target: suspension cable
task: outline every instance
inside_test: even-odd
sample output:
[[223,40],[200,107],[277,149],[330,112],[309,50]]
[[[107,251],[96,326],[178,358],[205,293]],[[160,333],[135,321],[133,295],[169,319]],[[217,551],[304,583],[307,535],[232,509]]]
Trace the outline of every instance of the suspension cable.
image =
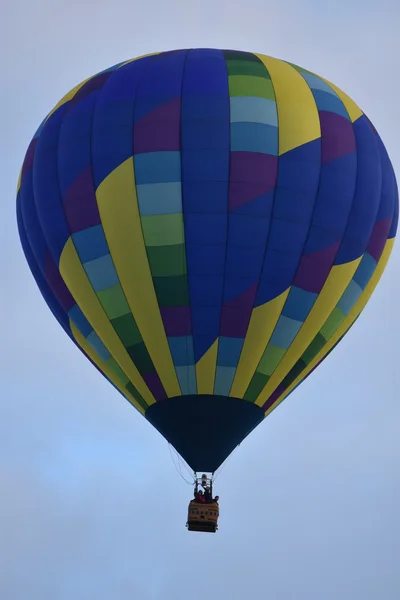
[[[171,450],[172,446],[169,442],[168,444],[169,450],[172,461],[177,471],[180,476],[187,484],[192,486],[193,484],[193,482],[188,481],[184,476],[178,462],[178,465],[175,461]],[[178,460],[179,462],[179,458],[178,456]]]

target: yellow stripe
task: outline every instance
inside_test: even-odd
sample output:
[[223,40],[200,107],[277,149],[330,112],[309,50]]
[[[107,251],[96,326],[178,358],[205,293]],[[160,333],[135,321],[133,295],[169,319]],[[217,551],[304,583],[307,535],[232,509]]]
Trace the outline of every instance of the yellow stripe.
[[95,76],[92,76],[85,79],[85,80],[78,84],[63,96],[61,99],[55,106],[48,114],[46,118],[46,122],[48,120],[53,113],[57,111],[57,109],[68,102],[73,99],[77,92],[90,80]]
[[276,369],[256,400],[257,405],[262,406],[299,359],[322,327],[326,320],[337,304],[352,278],[362,258],[360,258],[348,263],[341,265],[333,266],[327,279],[310,312],[295,338]]
[[243,398],[253,376],[269,341],[287,298],[290,288],[288,288],[285,292],[265,304],[253,309],[248,329],[230,393],[230,397]]
[[22,177],[22,166],[19,173],[19,175],[17,185],[17,195],[20,189]]
[[119,69],[125,66],[126,65],[144,58],[158,55],[161,53],[159,52],[153,52],[155,53],[150,53],[142,55],[139,56],[128,60],[122,63],[118,68]]
[[287,63],[277,59],[259,54],[256,54],[266,67],[270,75],[274,89],[278,115],[279,155],[321,137],[320,122],[317,107],[312,93],[308,85],[301,75],[291,66]]
[[196,365],[197,391],[198,394],[213,394],[214,390],[214,385],[219,341],[219,337],[201,358]]
[[169,397],[182,395],[173,363],[154,288],[143,237],[136,191],[133,160],[132,156],[122,163],[103,180],[96,192],[97,203],[105,235],[124,294],[161,381]]
[[309,373],[333,347],[351,326],[365,307],[383,274],[391,254],[394,243],[394,237],[387,240],[385,247],[377,266],[370,280],[353,308],[338,329],[329,340],[319,353],[287,389],[265,413],[266,416],[272,412],[293,390]]
[[330,86],[336,93],[344,105],[347,111],[352,122],[356,121],[360,117],[364,114],[362,111],[354,101],[344,92],[334,84],[320,76],[317,76],[322,80]]
[[86,275],[74,246],[71,238],[69,238],[63,249],[60,259],[59,270],[66,285],[83,313],[105,346],[146,402],[150,405],[155,402],[154,398],[139,373],[110,322],[99,301]]
[[131,394],[124,388],[119,379],[114,373],[107,363],[102,360],[79,331],[70,319],[70,327],[73,335],[76,341],[79,345],[104,374],[110,379],[123,395],[143,416],[145,413],[144,409],[140,406]]
[[[59,108],[63,105],[72,100],[78,91],[89,81],[98,75],[100,73],[97,73],[87,78],[78,84],[63,96],[60,100],[51,111],[47,114],[46,122],[52,114]],[[151,56],[158,54],[159,53],[149,53],[151,54],[146,54],[129,60],[120,65],[118,69],[130,63],[146,57]]]

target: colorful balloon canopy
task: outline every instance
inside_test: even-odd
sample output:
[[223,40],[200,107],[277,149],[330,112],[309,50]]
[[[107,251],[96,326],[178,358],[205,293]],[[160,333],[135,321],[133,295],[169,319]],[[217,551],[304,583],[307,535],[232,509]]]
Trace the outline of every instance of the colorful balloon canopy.
[[167,438],[195,471],[214,471],[234,449],[334,348],[364,308],[384,270],[394,242],[398,217],[398,196],[394,172],[383,143],[368,118],[346,94],[325,79],[295,65],[263,55],[219,49],[194,49],[164,52],[121,63],[84,81],[67,94],[47,116],[28,147],[18,186],[17,210],[20,238],[31,271],[51,311],[72,340],[116,388]]

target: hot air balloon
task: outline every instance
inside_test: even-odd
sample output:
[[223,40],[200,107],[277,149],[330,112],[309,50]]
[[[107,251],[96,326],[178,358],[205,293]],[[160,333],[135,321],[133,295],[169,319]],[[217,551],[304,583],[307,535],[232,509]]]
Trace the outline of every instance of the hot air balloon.
[[[29,267],[48,306],[69,337],[104,376],[165,437],[196,474],[205,472],[207,480],[238,445],[321,363],[351,327],[367,303],[384,270],[393,246],[398,220],[398,194],[394,172],[386,150],[374,126],[353,100],[326,79],[288,62],[255,53],[215,49],[191,49],[158,53],[123,62],[87,79],[64,96],[43,121],[28,147],[18,184],[17,215],[20,238]],[[202,526],[196,514],[189,511],[190,529]]]

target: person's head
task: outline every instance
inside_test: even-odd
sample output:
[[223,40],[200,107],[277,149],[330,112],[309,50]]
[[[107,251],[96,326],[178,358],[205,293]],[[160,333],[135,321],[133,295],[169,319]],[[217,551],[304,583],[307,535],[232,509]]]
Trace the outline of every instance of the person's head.
[[219,498],[219,496],[215,496],[215,501],[218,502]]
[[200,489],[198,493],[200,494],[198,495],[203,495],[203,491],[201,490]]

